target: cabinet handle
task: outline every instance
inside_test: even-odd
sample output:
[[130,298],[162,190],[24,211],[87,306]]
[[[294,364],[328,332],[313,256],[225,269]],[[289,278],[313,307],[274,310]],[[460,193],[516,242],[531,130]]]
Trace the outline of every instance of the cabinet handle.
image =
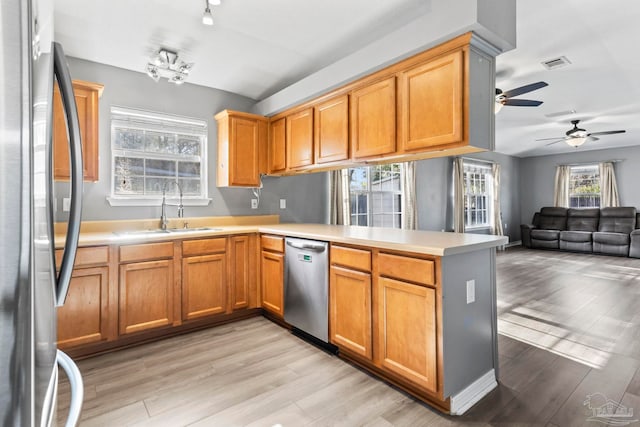
[[[54,72],[59,86],[67,124],[70,152],[70,172],[71,178],[70,185],[71,195],[69,217],[65,247],[56,284],[56,306],[63,306],[67,295],[78,245],[82,208],[83,176],[83,161],[80,128],[72,81],[62,46],[58,42],[53,42],[54,62]],[[55,245],[52,234],[51,244]]]

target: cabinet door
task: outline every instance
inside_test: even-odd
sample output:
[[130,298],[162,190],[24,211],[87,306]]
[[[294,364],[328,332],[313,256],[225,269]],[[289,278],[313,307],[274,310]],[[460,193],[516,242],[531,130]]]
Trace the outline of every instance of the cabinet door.
[[[84,169],[83,174],[85,181],[98,181],[99,177],[98,163],[99,149],[99,97],[103,88],[102,85],[87,82],[73,81],[73,88],[78,112],[82,146],[82,153]],[[68,137],[65,117],[60,94],[57,84],[55,84],[53,102],[53,129],[54,151],[54,179],[59,180],[70,180]]]
[[309,108],[286,117],[286,142],[287,164],[289,168],[296,168],[313,164],[313,109]]
[[262,307],[279,316],[283,317],[283,298],[284,276],[284,254],[262,251],[261,260],[261,280],[262,302]]
[[109,331],[108,316],[109,312],[108,267],[90,268],[74,269],[71,280],[67,297],[64,306],[57,308],[57,323],[58,344],[59,348],[65,348],[107,340]]
[[159,261],[141,262],[120,265],[119,298],[119,330],[120,334],[132,333],[169,325],[173,324],[173,289],[174,283],[173,260],[157,260]]
[[333,98],[317,105],[315,109],[314,123],[315,123],[314,141],[315,151],[315,163],[324,163],[349,159],[348,158],[349,122],[348,95]]
[[250,294],[255,286],[255,264],[252,260],[250,248],[250,240],[249,236],[235,236],[230,238],[231,249],[230,272],[230,288],[231,310],[249,308],[250,304]]
[[407,151],[424,149],[435,146],[451,143],[461,142],[464,138],[463,131],[464,122],[463,105],[464,92],[463,69],[463,51],[458,51],[401,73],[401,141],[403,150]]
[[269,164],[269,170],[271,173],[285,170],[287,166],[286,161],[286,121],[285,117],[269,123],[269,148],[268,152]]
[[333,266],[331,268],[329,297],[330,301],[330,338],[332,343],[349,350],[354,353],[371,360],[372,356],[372,319],[371,296],[371,274]]
[[229,157],[228,161],[229,173],[229,186],[248,186],[259,187],[260,172],[259,168],[260,160],[260,129],[258,121],[240,117],[230,117],[229,130]]
[[433,392],[437,390],[436,374],[437,370],[437,352],[435,290],[430,288],[391,279],[379,277],[376,284],[377,300],[377,325],[376,358],[382,368],[399,375]]
[[375,83],[354,91],[351,96],[351,133],[352,155],[355,159],[365,157],[393,153],[396,149],[396,80],[395,76],[385,80]]
[[182,320],[189,320],[226,312],[227,306],[226,254],[222,253],[208,255],[188,257],[182,259]]

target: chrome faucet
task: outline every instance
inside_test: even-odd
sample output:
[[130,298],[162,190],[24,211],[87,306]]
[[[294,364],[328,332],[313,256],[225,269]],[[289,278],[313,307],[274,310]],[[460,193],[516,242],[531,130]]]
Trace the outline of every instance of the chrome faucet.
[[[166,206],[178,206],[177,212],[178,218],[182,218],[184,216],[183,197],[183,193],[181,187],[177,181],[166,181],[163,187],[162,194],[162,198],[161,215],[160,219],[161,223],[161,230],[167,230],[168,221],[166,215]],[[174,184],[178,187],[179,191],[179,204],[166,203],[166,190],[168,184]]]

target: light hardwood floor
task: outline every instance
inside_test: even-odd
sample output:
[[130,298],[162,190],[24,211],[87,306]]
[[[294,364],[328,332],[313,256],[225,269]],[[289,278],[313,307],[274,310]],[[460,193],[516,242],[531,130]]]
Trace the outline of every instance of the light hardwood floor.
[[[462,417],[449,417],[435,411],[345,362],[318,349],[263,318],[254,318],[80,361],[86,389],[82,420],[82,426],[315,426],[484,426],[594,426],[603,424],[586,420],[592,413],[584,403],[588,395],[598,393],[640,412],[640,260],[513,248],[497,255],[498,277],[500,386]],[[64,419],[69,396],[68,384],[64,378],[60,382],[58,420]]]

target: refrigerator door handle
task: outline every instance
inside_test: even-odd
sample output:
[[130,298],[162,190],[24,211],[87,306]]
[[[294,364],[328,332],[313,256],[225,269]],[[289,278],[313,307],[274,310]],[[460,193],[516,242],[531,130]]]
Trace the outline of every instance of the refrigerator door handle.
[[64,427],[73,427],[77,426],[81,412],[84,396],[84,390],[82,376],[77,366],[69,356],[60,350],[57,350],[57,362],[64,370],[69,380],[71,391],[71,398],[68,417]]
[[70,173],[71,177],[70,186],[70,205],[69,218],[64,251],[56,285],[56,306],[63,306],[67,295],[78,245],[81,218],[83,183],[83,161],[80,129],[76,103],[71,78],[62,46],[54,41],[53,45],[54,59],[54,72],[57,79],[66,118],[70,149]]

